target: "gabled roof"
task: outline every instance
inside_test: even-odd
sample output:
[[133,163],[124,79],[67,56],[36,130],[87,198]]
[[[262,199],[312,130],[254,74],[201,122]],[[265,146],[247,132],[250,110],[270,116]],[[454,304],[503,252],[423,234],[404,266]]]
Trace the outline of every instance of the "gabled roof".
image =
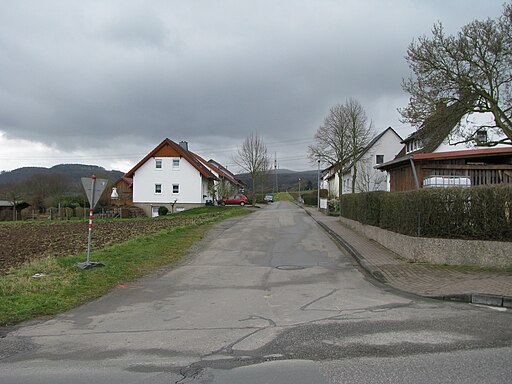
[[505,147],[499,148],[484,148],[464,150],[445,152],[415,153],[397,158],[388,162],[378,165],[374,168],[381,170],[392,168],[404,162],[409,162],[411,159],[415,161],[434,160],[461,159],[469,159],[482,158],[494,156],[512,156],[512,147],[509,148]]
[[338,164],[333,164],[326,168],[321,171],[322,178],[328,177],[326,178],[328,179],[334,177],[338,170]]
[[[402,141],[402,137],[391,127],[389,127],[383,131],[372,139],[370,142],[357,157],[356,160],[357,161],[367,153],[379,139],[383,137],[389,130],[396,135]],[[332,178],[338,170],[338,164],[333,164],[326,168],[322,172],[322,176],[328,176],[328,178]],[[343,174],[347,173],[349,169],[353,166],[353,162],[350,162],[343,170]]]
[[[388,127],[388,128],[373,138],[370,142],[357,157],[356,161],[360,160],[383,136],[388,132],[390,131],[396,135],[401,141],[403,139],[402,138],[392,127]],[[344,173],[348,172],[350,168],[352,168],[354,162],[352,160],[344,169]]]
[[190,152],[195,158],[208,168],[212,170],[219,175],[220,178],[223,178],[234,184],[241,186],[245,185],[230,172],[218,162],[211,160],[207,161],[200,156],[192,152]]
[[202,176],[208,179],[218,180],[218,178],[205,166],[197,159],[195,154],[190,151],[186,150],[178,144],[171,140],[167,138],[156,147],[129,171],[123,177],[132,178],[137,170],[150,159],[154,157],[159,157],[158,154],[165,152],[165,148],[169,148],[171,152],[183,158],[189,162],[193,167],[197,169]]
[[[11,201],[4,200],[0,200],[0,207],[4,208],[9,207],[13,207],[14,203]],[[16,203],[16,208],[19,209],[23,209],[31,205],[23,201],[19,201],[17,202]]]
[[226,178],[230,179],[233,183],[237,184],[242,187],[246,185],[230,171],[225,167],[223,165],[212,159],[210,159],[209,161],[208,159],[208,163],[215,166],[216,167],[223,173]]
[[[423,147],[413,152],[416,153],[429,153],[436,150],[450,134],[468,112],[467,107],[467,100],[463,99],[462,101],[458,101],[448,106],[440,104],[434,112],[427,118],[419,129],[418,129],[401,142],[405,144],[413,140],[418,139],[423,141]],[[398,158],[406,154],[405,145],[396,157]]]

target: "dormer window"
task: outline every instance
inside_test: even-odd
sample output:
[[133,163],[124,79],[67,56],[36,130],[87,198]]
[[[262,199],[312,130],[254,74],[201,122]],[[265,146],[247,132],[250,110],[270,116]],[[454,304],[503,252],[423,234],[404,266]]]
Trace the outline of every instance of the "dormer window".
[[410,141],[409,141],[406,146],[406,153],[409,153],[420,149],[423,148],[423,144],[422,140],[418,139],[414,139]]

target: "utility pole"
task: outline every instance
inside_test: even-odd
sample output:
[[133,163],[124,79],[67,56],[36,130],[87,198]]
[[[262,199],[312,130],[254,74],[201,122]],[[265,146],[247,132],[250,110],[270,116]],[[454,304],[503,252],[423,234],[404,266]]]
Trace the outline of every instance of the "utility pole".
[[274,168],[275,178],[275,193],[279,193],[278,188],[277,169],[277,153],[275,152]]

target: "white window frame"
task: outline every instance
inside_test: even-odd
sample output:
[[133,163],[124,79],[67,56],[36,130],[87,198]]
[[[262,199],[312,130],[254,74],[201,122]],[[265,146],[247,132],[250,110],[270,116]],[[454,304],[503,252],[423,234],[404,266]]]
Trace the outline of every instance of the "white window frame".
[[178,157],[176,160],[176,158],[172,160],[172,166],[173,170],[176,170],[180,168],[180,160]]
[[163,168],[163,160],[161,159],[155,159],[155,169],[159,169],[159,170]]
[[[173,184],[172,187],[172,191],[173,195],[179,194],[180,186],[179,184]],[[177,190],[175,193],[175,188],[177,188]]]
[[[155,184],[154,193],[157,194],[162,194],[162,184]],[[159,188],[159,192],[158,190]]]

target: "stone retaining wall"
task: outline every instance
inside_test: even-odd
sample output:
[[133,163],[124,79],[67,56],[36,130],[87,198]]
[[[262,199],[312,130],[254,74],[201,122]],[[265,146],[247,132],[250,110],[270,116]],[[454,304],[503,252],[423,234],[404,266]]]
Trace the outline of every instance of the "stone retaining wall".
[[434,264],[463,265],[471,265],[487,267],[508,267],[512,266],[512,243],[508,242],[452,239],[427,238],[415,237],[400,234],[372,226],[362,224],[356,221],[344,218],[341,218],[341,222],[348,227],[383,245],[403,258],[416,262],[422,262]]

